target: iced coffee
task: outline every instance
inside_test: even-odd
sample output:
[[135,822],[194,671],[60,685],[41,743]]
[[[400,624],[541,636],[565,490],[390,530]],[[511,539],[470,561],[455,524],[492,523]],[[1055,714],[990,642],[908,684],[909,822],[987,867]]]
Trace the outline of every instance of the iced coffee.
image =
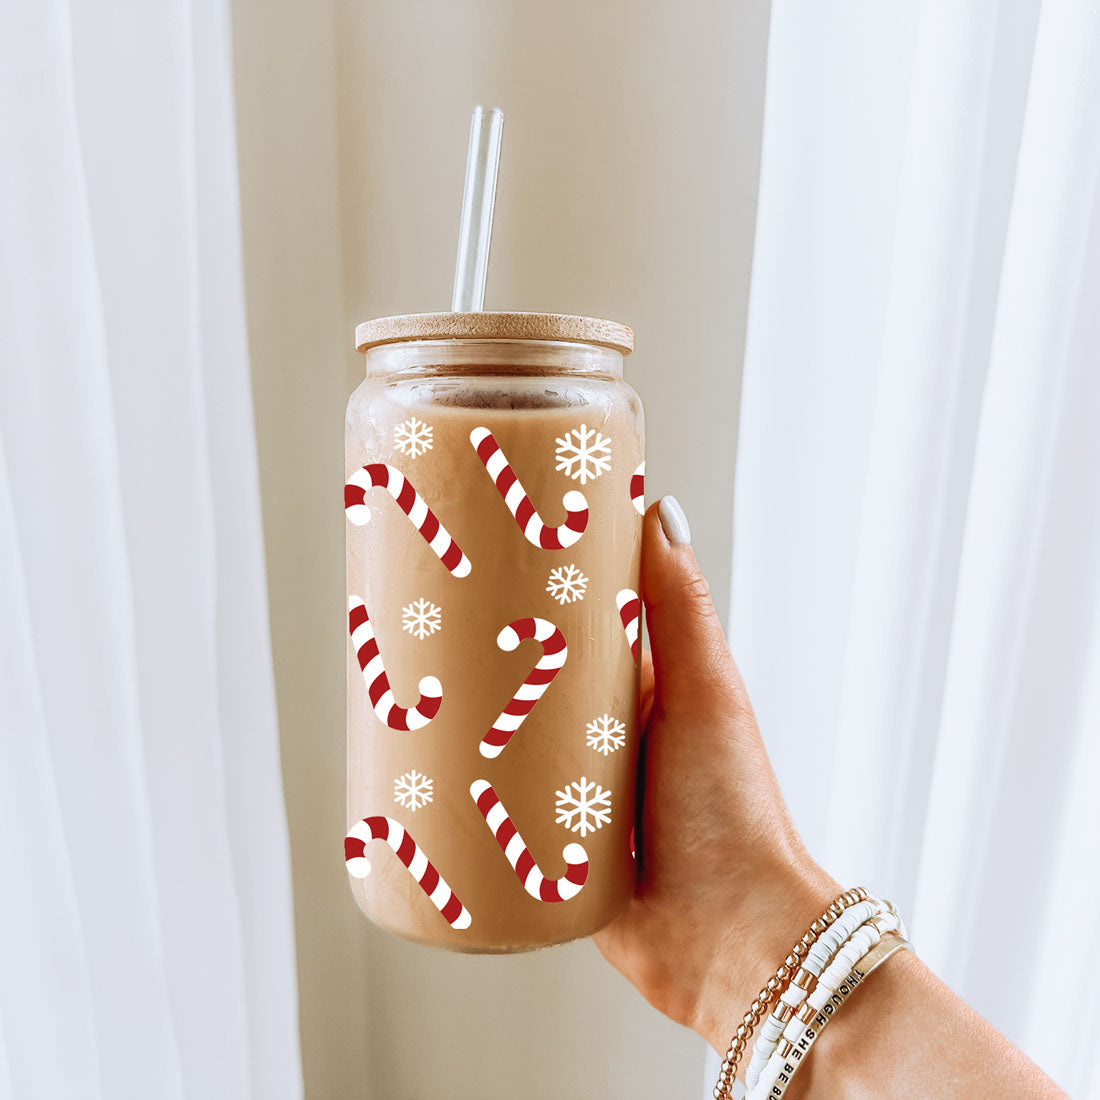
[[509,952],[571,940],[599,930],[621,910],[633,891],[639,616],[638,590],[644,465],[640,400],[622,379],[623,359],[633,345],[631,330],[609,322],[555,315],[467,313],[389,318],[359,326],[356,343],[366,356],[366,379],[349,401],[346,429],[348,719],[347,866],[359,905],[375,923],[409,939],[461,951]]

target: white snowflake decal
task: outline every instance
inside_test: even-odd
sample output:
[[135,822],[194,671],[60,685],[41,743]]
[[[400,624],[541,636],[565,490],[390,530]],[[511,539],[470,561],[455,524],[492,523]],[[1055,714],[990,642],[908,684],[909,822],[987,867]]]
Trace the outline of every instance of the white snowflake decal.
[[412,769],[394,781],[394,801],[413,812],[419,808],[433,801],[433,780]]
[[420,598],[402,609],[402,623],[403,629],[419,639],[423,639],[441,629],[441,608],[424,598]]
[[595,718],[586,725],[587,745],[606,756],[620,748],[625,744],[625,738],[626,726],[620,721],[606,713],[601,717]]
[[564,436],[556,438],[556,470],[564,472],[575,480],[579,479],[582,486],[590,479],[595,479],[611,468],[611,440],[595,429],[590,429],[583,423],[579,429],[573,429]]
[[421,454],[432,449],[433,428],[416,417],[412,417],[406,421],[396,426],[394,430],[394,441],[395,447],[408,457],[415,458]]
[[562,605],[581,600],[585,595],[588,579],[573,563],[553,569],[550,573],[546,590]]
[[583,839],[589,831],[595,831],[611,821],[611,791],[583,777],[556,792],[557,823],[564,825],[573,832],[578,832]]

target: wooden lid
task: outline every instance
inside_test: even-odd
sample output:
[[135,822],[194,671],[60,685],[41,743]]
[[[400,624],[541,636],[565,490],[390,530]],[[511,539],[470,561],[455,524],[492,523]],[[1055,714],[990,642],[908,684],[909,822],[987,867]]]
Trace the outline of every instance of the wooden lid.
[[412,341],[478,339],[560,341],[584,343],[611,348],[628,355],[634,348],[634,334],[630,328],[617,322],[572,315],[512,312],[443,312],[391,316],[363,322],[356,327],[356,349],[362,352],[382,344]]

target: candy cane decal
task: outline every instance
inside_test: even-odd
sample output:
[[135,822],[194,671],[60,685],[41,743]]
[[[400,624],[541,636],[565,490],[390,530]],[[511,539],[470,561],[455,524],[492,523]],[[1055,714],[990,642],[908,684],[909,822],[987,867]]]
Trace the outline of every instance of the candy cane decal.
[[345,841],[345,858],[348,871],[354,878],[365,878],[372,868],[365,854],[366,844],[375,839],[383,839],[408,869],[421,888],[452,927],[461,930],[471,927],[471,915],[405,828],[394,819],[383,816],[371,816],[361,820],[348,831]]
[[639,515],[644,515],[644,482],[645,462],[643,461],[632,474],[629,485],[631,500],[635,509]]
[[637,593],[631,589],[627,588],[620,591],[616,597],[616,603],[625,633],[633,658],[637,662],[639,647],[639,625],[640,603]]
[[460,578],[469,576],[472,564],[450,534],[442,525],[412,484],[399,470],[388,464],[373,462],[354,472],[345,485],[345,509],[349,521],[358,526],[366,525],[372,512],[366,502],[366,492],[373,487],[384,487],[404,512],[430,547],[453,575]]
[[364,602],[358,596],[349,596],[349,631],[365,681],[371,703],[379,719],[392,729],[402,731],[418,730],[427,725],[439,711],[442,700],[442,686],[435,676],[426,676],[419,681],[420,699],[414,707],[404,708],[396,705]]
[[566,865],[565,875],[555,880],[547,879],[539,868],[491,785],[483,778],[471,784],[470,794],[527,893],[536,899],[546,902],[568,901],[579,893],[588,878],[589,863],[586,851],[580,844],[573,842],[566,845],[562,852]]
[[483,756],[491,759],[497,757],[512,738],[565,663],[568,651],[564,635],[555,625],[542,618],[526,618],[514,621],[501,630],[497,638],[497,646],[504,651],[514,651],[524,639],[534,638],[543,645],[543,654],[480,743],[479,749]]
[[531,502],[517,476],[488,428],[479,426],[470,433],[470,441],[515,520],[529,542],[544,549],[562,549],[574,545],[585,531],[589,517],[587,501],[583,494],[575,490],[567,491],[563,497],[563,504],[567,513],[565,523],[557,527],[546,526]]

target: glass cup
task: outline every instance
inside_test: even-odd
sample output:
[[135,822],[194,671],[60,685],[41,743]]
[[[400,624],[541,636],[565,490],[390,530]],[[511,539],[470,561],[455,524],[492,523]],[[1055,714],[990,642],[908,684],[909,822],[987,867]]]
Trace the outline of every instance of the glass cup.
[[367,322],[357,329],[357,347],[366,353],[366,378],[349,400],[346,420],[348,637],[348,832],[345,853],[356,900],[374,923],[407,939],[460,951],[510,953],[588,936],[610,922],[634,892],[640,551],[644,446],[641,402],[623,379],[623,358],[634,346],[631,330],[611,322],[559,315],[467,313],[414,315]]

